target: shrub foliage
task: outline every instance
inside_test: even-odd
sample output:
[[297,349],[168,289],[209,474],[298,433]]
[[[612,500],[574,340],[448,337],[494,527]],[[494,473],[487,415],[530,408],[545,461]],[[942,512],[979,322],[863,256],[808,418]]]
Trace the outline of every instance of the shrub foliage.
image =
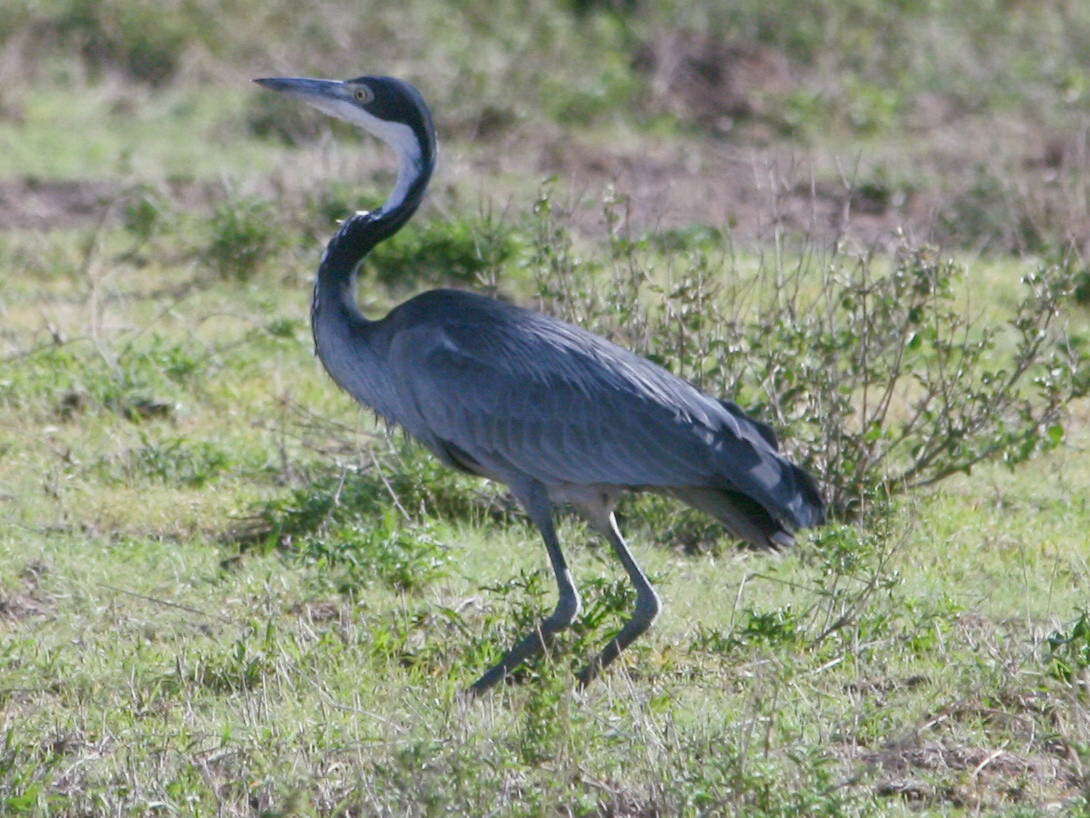
[[1021,299],[1002,321],[976,313],[965,268],[928,247],[903,249],[891,260],[833,252],[824,258],[809,250],[759,263],[755,272],[746,272],[727,250],[693,249],[681,269],[666,269],[651,240],[628,237],[616,203],[607,202],[606,215],[614,233],[607,254],[578,255],[546,192],[538,201],[530,231],[538,298],[550,312],[594,329],[644,354],[716,395],[730,396],[783,433],[785,449],[817,474],[836,516],[854,516],[902,491],[933,484],[988,460],[1015,464],[1062,442],[1064,409],[1069,400],[1087,393],[1087,371],[1064,329],[1063,314],[1076,278],[1069,263],[1043,265],[1023,277]]

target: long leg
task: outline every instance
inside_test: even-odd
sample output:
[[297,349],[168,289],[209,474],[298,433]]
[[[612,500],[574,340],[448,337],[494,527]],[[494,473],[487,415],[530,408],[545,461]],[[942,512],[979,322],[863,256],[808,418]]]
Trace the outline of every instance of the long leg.
[[470,695],[479,696],[504,679],[509,672],[524,661],[542,652],[555,634],[571,625],[580,611],[581,605],[580,599],[563,555],[555,529],[551,504],[543,486],[535,483],[524,491],[515,492],[533,522],[542,534],[558,588],[558,602],[552,614],[540,622],[538,627],[524,637],[511,648],[498,663],[485,672],[467,691]]
[[648,629],[660,611],[661,603],[659,597],[632,556],[617,526],[614,514],[610,511],[607,518],[597,526],[606,536],[625,569],[637,592],[637,600],[633,615],[623,626],[620,632],[607,643],[605,647],[578,675],[580,686],[586,686],[630,644]]

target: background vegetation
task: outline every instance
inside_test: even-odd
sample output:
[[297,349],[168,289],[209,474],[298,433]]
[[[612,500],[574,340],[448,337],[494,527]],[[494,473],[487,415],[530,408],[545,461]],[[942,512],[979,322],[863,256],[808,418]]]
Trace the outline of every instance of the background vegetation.
[[[1087,403],[1090,67],[1090,6],[1063,0],[696,2],[613,0],[369,4],[231,0],[6,0],[0,15],[0,813],[14,815],[697,815],[1090,814]],[[626,504],[624,526],[667,604],[655,629],[599,685],[575,692],[570,672],[616,628],[633,601],[613,558],[574,520],[561,527],[588,610],[557,650],[484,702],[466,706],[456,694],[553,603],[538,538],[499,489],[449,473],[340,395],[314,363],[306,320],[309,282],[324,240],[344,212],[379,202],[392,179],[389,157],[367,138],[249,85],[251,76],[394,74],[416,81],[436,109],[443,163],[424,211],[364,264],[360,303],[375,315],[420,288],[453,283],[537,306],[616,338],[762,416],[818,475],[840,516],[781,557],[740,551],[710,522],[655,497]]]

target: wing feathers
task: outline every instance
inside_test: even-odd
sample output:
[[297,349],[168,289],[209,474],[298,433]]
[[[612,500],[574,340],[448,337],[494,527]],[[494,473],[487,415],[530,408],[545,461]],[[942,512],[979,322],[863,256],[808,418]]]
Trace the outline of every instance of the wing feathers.
[[430,435],[452,443],[467,457],[486,466],[515,469],[545,483],[600,483],[664,489],[671,487],[726,490],[744,498],[740,501],[696,494],[681,498],[727,521],[740,535],[748,501],[791,529],[811,524],[822,516],[821,500],[810,477],[778,455],[776,437],[768,427],[749,418],[733,403],[712,399],[666,371],[598,337],[542,315],[465,293],[435,290],[407,303],[389,316],[389,374],[399,391],[406,429],[426,440]]

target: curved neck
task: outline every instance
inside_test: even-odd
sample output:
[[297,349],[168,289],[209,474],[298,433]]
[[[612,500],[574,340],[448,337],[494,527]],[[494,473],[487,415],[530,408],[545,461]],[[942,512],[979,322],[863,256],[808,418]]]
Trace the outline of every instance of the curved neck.
[[424,138],[389,139],[390,144],[398,154],[399,164],[396,184],[385,204],[375,212],[358,212],[347,219],[328,243],[317,274],[312,309],[312,324],[329,308],[333,308],[342,316],[358,322],[368,323],[357,308],[353,286],[355,273],[360,262],[377,244],[395,234],[411,217],[420,205],[435,165],[436,146],[433,133],[430,129]]
[[375,342],[374,330],[381,323],[369,321],[358,309],[354,287],[355,271],[361,259],[377,244],[395,233],[412,215],[420,204],[433,167],[433,161],[429,157],[421,163],[402,161],[397,184],[387,204],[374,213],[357,213],[347,219],[328,244],[315,281],[311,313],[311,324],[316,353],[330,376],[344,389],[380,414],[389,417],[392,409],[387,403],[392,390],[384,380],[385,374]]

